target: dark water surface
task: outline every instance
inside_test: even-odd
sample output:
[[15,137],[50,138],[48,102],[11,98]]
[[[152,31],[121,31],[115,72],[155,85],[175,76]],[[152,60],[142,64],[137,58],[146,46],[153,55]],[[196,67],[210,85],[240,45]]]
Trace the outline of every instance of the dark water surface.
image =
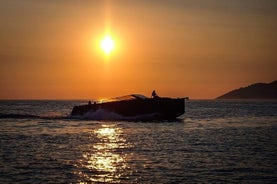
[[183,116],[183,120],[172,122],[138,122],[81,120],[71,119],[67,116],[74,104],[81,103],[76,101],[0,101],[0,183],[204,183],[277,183],[277,101],[187,101],[187,113]]

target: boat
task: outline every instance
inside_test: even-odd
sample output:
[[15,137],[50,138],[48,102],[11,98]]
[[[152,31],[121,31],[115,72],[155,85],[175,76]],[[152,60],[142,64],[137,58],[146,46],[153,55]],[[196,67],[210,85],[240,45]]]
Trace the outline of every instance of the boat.
[[[189,98],[177,98],[159,97],[149,98],[139,94],[133,94],[104,100],[89,102],[88,104],[82,105],[74,106],[71,113],[71,116],[84,117],[91,117],[91,119],[128,119],[132,120],[139,119],[137,120],[144,119],[175,119],[185,113],[185,101]],[[96,114],[101,114],[100,116],[96,116]],[[108,113],[112,113],[109,116]],[[105,112],[103,115],[103,111]]]

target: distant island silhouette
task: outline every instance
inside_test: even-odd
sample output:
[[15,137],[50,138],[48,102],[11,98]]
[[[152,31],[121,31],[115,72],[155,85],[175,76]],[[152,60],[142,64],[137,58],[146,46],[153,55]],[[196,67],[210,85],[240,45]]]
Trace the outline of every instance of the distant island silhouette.
[[277,80],[270,83],[257,83],[250,85],[246,87],[242,87],[238,89],[233,90],[223,95],[216,98],[217,99],[277,99]]

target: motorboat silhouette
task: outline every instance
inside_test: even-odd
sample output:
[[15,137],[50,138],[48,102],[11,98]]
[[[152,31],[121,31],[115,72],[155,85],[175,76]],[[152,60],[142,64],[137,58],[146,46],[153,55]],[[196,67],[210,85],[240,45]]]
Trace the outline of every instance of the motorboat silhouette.
[[118,117],[123,117],[126,119],[145,119],[143,118],[152,119],[173,119],[182,115],[185,111],[185,102],[187,98],[172,98],[164,97],[148,98],[142,95],[136,94],[130,95],[108,99],[97,101],[83,105],[74,106],[71,115],[74,116],[81,116],[85,115],[89,113],[94,113],[100,110],[104,110],[105,112],[109,112],[119,115],[115,117],[110,117],[105,118],[105,116],[100,116],[102,117],[98,119],[121,119]]

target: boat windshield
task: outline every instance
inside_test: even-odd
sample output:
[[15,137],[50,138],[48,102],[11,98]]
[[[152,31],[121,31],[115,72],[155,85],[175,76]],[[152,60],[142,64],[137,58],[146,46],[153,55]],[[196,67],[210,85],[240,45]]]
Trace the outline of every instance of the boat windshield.
[[133,95],[129,95],[118,97],[106,99],[102,99],[97,102],[100,103],[105,103],[110,102],[123,101],[134,100],[138,99],[143,100],[147,98],[148,97],[143,96],[145,95],[137,94],[131,94]]

